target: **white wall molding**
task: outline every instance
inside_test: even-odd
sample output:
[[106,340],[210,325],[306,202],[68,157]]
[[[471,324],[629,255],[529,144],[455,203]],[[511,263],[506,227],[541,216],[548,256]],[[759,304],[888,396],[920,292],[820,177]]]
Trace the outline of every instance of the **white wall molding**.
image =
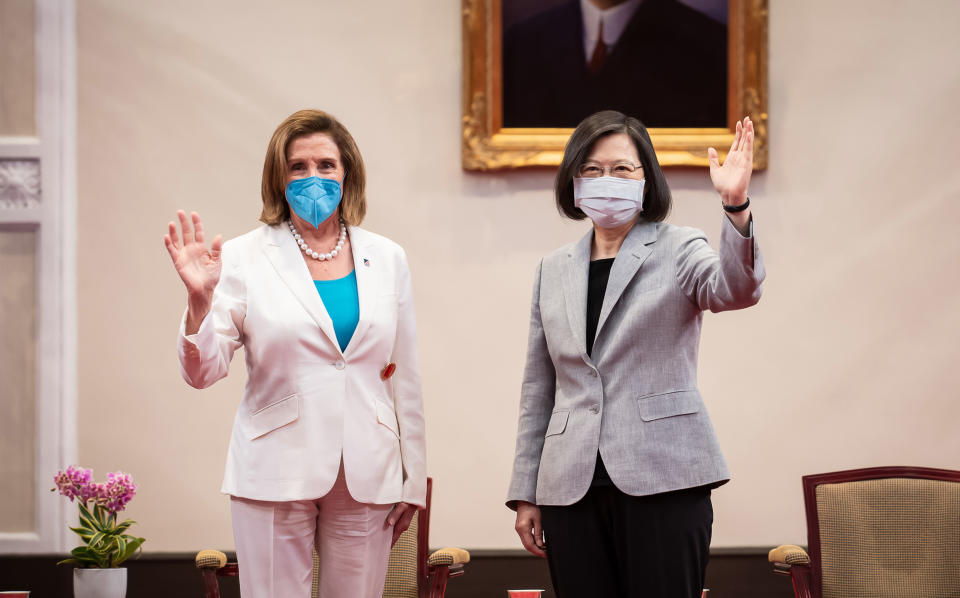
[[36,208],[40,206],[40,165],[37,159],[0,159],[0,210]]
[[49,492],[55,471],[77,460],[76,423],[76,221],[76,58],[75,5],[73,0],[37,0],[35,13],[37,137],[0,137],[0,229],[31,227],[38,231],[37,261],[38,297],[35,460],[35,528],[29,533],[0,533],[0,552],[58,552],[67,550],[70,539],[66,524],[75,518],[73,504]]

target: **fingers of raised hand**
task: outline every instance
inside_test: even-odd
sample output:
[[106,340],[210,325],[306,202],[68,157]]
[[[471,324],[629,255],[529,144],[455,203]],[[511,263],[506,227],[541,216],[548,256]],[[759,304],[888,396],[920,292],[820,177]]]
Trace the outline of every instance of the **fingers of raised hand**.
[[171,221],[168,224],[168,230],[164,237],[164,244],[172,259],[176,261],[180,246],[177,234],[177,228],[175,223]]
[[199,216],[196,212],[191,212],[191,217],[193,225],[194,230],[195,238],[198,243],[204,243],[204,232],[203,225]]
[[214,238],[211,244],[210,253],[212,260],[219,260],[223,244],[222,235],[218,234]]
[[178,254],[178,250],[175,245],[174,241],[169,233],[164,235],[164,245],[173,261],[176,262]]
[[730,148],[729,153],[732,153],[738,150],[742,135],[742,125],[740,121],[737,121],[735,128],[735,136],[731,144]]
[[194,234],[187,214],[182,210],[178,210],[177,213],[181,229],[182,243],[185,246],[195,241]]
[[738,127],[737,151],[749,152],[752,151],[754,135],[754,124],[748,115],[742,121],[737,123]]
[[719,163],[718,154],[715,148],[711,147],[707,149],[707,155],[710,168],[713,170],[720,167]]
[[179,238],[177,234],[177,228],[176,224],[171,220],[168,224],[168,231],[165,236],[165,240],[169,239],[174,249],[178,249],[181,247]]

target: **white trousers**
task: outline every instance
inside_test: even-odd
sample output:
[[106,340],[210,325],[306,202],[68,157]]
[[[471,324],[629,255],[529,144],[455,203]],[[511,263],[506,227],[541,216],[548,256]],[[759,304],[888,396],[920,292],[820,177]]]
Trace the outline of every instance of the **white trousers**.
[[347,491],[342,465],[336,483],[326,496],[313,500],[277,502],[231,497],[232,521],[240,573],[240,585],[242,598],[310,598],[312,586],[312,550],[315,546],[319,555],[319,598],[381,598],[391,545],[392,529],[385,521],[393,505],[368,504],[356,502]]

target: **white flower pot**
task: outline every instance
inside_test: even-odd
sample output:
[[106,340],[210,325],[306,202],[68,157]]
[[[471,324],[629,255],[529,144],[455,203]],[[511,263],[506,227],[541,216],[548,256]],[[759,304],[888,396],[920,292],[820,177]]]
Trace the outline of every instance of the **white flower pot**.
[[74,598],[125,598],[127,585],[127,568],[75,568],[73,578]]

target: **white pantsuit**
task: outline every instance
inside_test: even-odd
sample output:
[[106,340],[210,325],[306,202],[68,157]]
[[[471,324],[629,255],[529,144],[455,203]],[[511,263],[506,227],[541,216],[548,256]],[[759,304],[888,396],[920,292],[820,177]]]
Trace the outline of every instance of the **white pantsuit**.
[[[223,244],[221,277],[214,293],[213,306],[194,335],[186,335],[182,322],[178,350],[182,375],[191,386],[204,389],[226,375],[234,352],[243,345],[249,378],[233,424],[222,491],[236,498],[272,502],[312,501],[328,496],[341,476],[345,491],[358,503],[389,506],[402,501],[424,507],[426,491],[424,425],[410,272],[403,250],[391,240],[356,227],[349,227],[359,298],[359,323],[345,350],[341,351],[333,327],[297,245],[286,226],[263,226]],[[296,595],[267,593],[264,589],[244,598],[270,596],[292,598]],[[397,364],[394,375],[384,380],[381,374],[389,363]],[[241,560],[241,570],[259,565]]]
[[383,588],[392,537],[392,527],[386,526],[386,517],[393,506],[362,503],[352,500],[341,473],[332,489],[321,499],[298,501],[259,501],[235,497],[230,500],[238,560],[242,563],[257,563],[254,567],[244,566],[240,569],[241,596],[310,596],[312,584],[312,549],[315,545],[320,558],[319,595],[325,598],[348,598],[380,596]]

